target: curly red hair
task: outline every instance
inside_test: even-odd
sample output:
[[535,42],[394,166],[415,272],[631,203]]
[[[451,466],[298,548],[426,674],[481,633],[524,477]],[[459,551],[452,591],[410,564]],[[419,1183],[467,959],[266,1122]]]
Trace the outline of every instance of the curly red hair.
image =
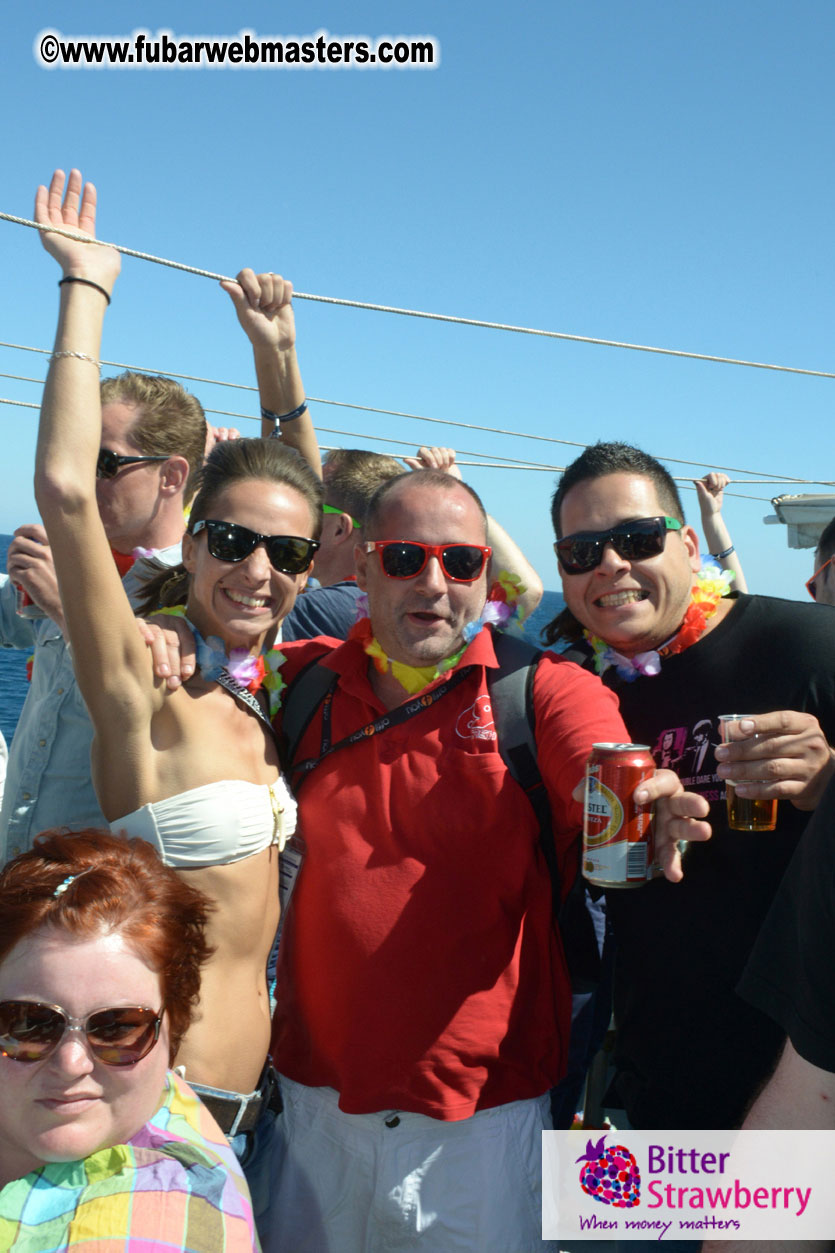
[[[200,969],[212,952],[204,936],[211,903],[205,895],[182,881],[145,840],[115,836],[107,831],[89,829],[77,832],[47,831],[36,837],[33,849],[12,860],[0,873],[0,963],[24,937],[43,927],[85,939],[98,933],[119,932],[146,963],[159,974],[170,1027],[171,1062],[191,1021],[200,992]],[[57,896],[56,891],[69,876],[75,876]]]

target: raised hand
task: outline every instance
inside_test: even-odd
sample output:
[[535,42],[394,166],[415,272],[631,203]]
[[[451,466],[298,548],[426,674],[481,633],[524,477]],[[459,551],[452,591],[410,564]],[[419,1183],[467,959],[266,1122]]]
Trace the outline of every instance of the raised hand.
[[93,183],[84,184],[80,170],[72,169],[67,179],[62,169],[54,171],[49,187],[39,186],[36,193],[34,217],[39,224],[64,228],[76,232],[79,237],[74,239],[50,232],[41,232],[40,238],[44,247],[59,263],[65,276],[85,278],[98,285],[109,295],[121,269],[120,254],[115,249],[97,244],[95,238],[97,195]]
[[291,301],[293,284],[274,273],[255,274],[251,268],[244,268],[237,276],[237,281],[223,280],[220,285],[229,295],[234,305],[241,326],[255,348],[272,348],[284,352],[294,347],[296,335],[294,315]]
[[402,457],[403,461],[411,470],[428,469],[435,469],[445,472],[458,479],[462,479],[461,472],[455,464],[456,454],[452,448],[436,446],[421,446],[414,457]]
[[728,475],[718,471],[711,471],[699,479],[693,481],[696,488],[701,513],[703,518],[707,515],[721,512],[723,501],[724,490],[731,481]]

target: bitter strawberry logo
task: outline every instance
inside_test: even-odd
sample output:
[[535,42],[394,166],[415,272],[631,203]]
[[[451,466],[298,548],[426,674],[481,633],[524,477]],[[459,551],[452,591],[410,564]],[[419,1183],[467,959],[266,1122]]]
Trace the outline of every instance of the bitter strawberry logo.
[[581,1169],[579,1181],[583,1191],[592,1198],[606,1205],[611,1205],[617,1208],[631,1208],[639,1205],[640,1191],[640,1172],[634,1155],[623,1144],[604,1147],[605,1135],[595,1145],[589,1139],[585,1154],[576,1160],[584,1163]]

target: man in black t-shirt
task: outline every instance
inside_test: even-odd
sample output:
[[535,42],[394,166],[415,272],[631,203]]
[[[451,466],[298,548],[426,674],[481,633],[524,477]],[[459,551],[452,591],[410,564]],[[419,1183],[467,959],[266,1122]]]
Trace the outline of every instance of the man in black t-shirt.
[[[686,524],[674,481],[658,461],[625,444],[601,444],[586,450],[564,473],[553,500],[553,516],[567,611],[552,625],[551,638],[581,639],[586,627],[588,659],[618,693],[632,739],[679,761],[674,767],[689,790],[701,792],[711,804],[712,841],[688,852],[681,884],[655,881],[636,891],[608,891],[607,902],[617,941],[615,1008],[618,1031],[616,1051],[617,1090],[633,1124],[645,1128],[719,1128],[738,1125],[754,1093],[775,1065],[783,1033],[767,1016],[738,998],[734,988],[801,832],[835,768],[835,619],[827,610],[764,597],[718,597],[718,589],[698,583],[699,545],[696,533]],[[737,781],[740,796],[781,798],[776,832],[740,833],[727,828],[725,780]],[[749,738],[735,745],[719,746],[719,714],[753,714]]]

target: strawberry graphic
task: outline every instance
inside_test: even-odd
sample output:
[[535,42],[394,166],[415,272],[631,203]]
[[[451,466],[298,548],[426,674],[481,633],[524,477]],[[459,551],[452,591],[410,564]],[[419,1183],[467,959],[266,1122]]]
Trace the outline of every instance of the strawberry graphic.
[[635,1157],[623,1144],[604,1147],[605,1135],[595,1144],[588,1140],[585,1154],[576,1160],[584,1163],[580,1173],[580,1184],[584,1192],[599,1202],[619,1208],[631,1208],[639,1204],[640,1190],[640,1173]]

